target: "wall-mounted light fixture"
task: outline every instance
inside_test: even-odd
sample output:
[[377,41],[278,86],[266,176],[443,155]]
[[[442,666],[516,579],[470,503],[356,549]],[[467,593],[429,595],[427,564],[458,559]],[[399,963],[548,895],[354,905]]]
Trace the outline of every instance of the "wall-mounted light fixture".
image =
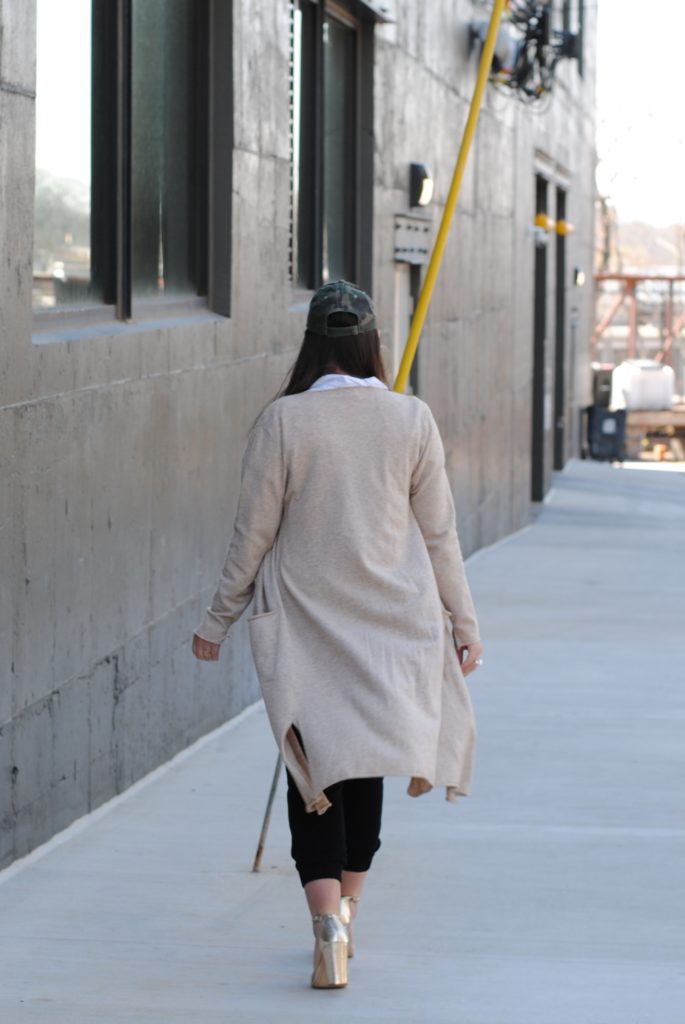
[[586,277],[584,270],[577,266],[574,269],[573,279],[575,287],[581,287],[584,285]]
[[532,233],[536,247],[541,248],[545,247],[548,243],[550,235],[555,229],[556,222],[547,213],[540,212],[535,215],[534,223],[527,229]]
[[556,223],[552,217],[542,211],[536,214],[534,223],[535,227],[547,232],[553,232],[556,228]]
[[427,206],[431,201],[433,195],[434,183],[430,169],[425,164],[419,163],[412,163],[410,166],[410,206],[414,207],[419,206]]

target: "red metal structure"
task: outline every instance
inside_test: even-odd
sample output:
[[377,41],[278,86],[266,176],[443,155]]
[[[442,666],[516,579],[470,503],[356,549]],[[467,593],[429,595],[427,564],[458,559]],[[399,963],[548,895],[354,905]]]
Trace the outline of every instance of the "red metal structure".
[[668,286],[666,301],[665,328],[662,346],[654,358],[660,362],[667,361],[674,340],[685,327],[685,312],[681,313],[674,323],[674,284],[685,281],[685,275],[672,275],[645,273],[611,273],[600,272],[595,275],[596,283],[611,281],[621,283],[623,287],[602,319],[595,328],[592,339],[593,359],[596,353],[597,342],[612,322],[617,313],[624,303],[628,303],[629,315],[629,325],[627,358],[637,357],[638,323],[638,309],[637,286],[646,282],[665,282]]

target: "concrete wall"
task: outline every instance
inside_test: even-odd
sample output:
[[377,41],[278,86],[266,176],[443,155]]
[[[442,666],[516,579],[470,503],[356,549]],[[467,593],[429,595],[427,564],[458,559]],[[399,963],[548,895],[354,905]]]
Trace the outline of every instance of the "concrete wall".
[[[300,341],[308,295],[294,290],[289,280],[288,3],[234,1],[234,105],[232,314],[229,321],[197,309],[170,319],[32,334],[31,292],[34,140],[35,12],[27,0],[0,1],[0,868],[116,793],[257,697],[258,691],[243,625],[238,625],[217,666],[201,665],[190,656],[190,636],[211,596],[227,543],[236,501],[240,460],[249,425],[279,385]],[[563,68],[553,102],[544,117],[490,90],[420,355],[420,394],[432,405],[444,434],[464,545],[468,552],[526,523],[529,515],[533,184],[536,153],[570,176],[570,217],[577,225],[568,262],[590,267],[594,151],[592,113],[593,25],[587,25],[585,81],[573,65]],[[466,55],[466,25],[481,7],[462,0],[400,0],[395,25],[376,28],[374,232],[374,289],[389,359],[393,361],[397,291],[407,280],[393,262],[393,215],[407,211],[408,162],[419,159],[431,164],[437,184],[434,225],[445,197],[475,75],[475,61]],[[575,374],[582,388],[590,312],[588,288],[572,298],[580,310]]]

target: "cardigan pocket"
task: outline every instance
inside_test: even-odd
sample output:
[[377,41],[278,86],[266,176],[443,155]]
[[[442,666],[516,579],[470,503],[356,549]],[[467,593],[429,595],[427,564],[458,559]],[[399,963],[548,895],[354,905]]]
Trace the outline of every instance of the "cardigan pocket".
[[267,684],[274,679],[276,670],[280,621],[280,608],[267,612],[248,617],[248,628],[253,656],[259,679],[262,684]]

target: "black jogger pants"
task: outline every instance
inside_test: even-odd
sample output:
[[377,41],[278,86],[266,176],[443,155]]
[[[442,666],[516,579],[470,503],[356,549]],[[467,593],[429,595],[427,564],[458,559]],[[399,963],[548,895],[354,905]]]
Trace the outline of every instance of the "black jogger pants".
[[304,802],[291,775],[287,772],[288,791],[287,796],[289,821],[292,839],[291,853],[303,886],[316,879],[325,878],[341,879],[342,870],[363,872],[369,869],[374,855],[381,845],[380,834],[383,794],[383,778],[352,779],[337,783],[324,791],[332,805],[322,815],[306,812]]

